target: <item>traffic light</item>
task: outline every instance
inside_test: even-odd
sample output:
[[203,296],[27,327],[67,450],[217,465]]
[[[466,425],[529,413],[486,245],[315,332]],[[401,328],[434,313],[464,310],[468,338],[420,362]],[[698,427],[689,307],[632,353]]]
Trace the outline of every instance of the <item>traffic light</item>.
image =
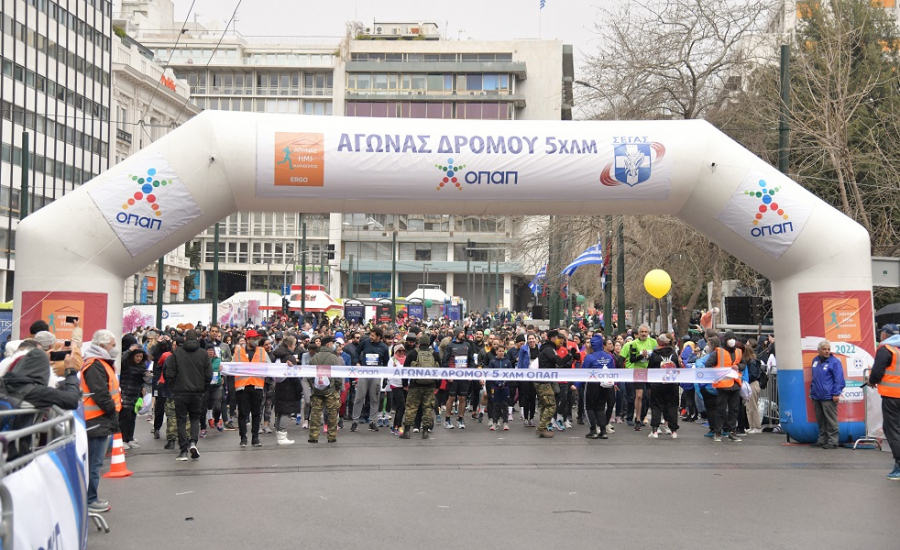
[[282,312],[285,316],[289,314],[289,301],[287,297],[283,297],[282,300]]
[[327,247],[327,259],[331,260],[335,259],[335,245],[333,244],[328,244]]
[[476,243],[470,240],[468,240],[466,249],[467,251],[467,255],[470,259],[474,257],[474,252],[476,252],[472,249],[476,248]]

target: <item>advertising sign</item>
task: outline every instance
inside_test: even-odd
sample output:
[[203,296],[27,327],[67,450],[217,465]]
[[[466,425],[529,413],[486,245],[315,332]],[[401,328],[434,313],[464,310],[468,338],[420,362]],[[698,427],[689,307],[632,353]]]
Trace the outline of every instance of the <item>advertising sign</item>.
[[0,342],[4,342],[11,335],[12,327],[12,311],[0,311]]
[[407,122],[389,119],[354,118],[352,123],[339,120],[319,120],[313,117],[262,120],[257,127],[257,198],[317,197],[343,200],[348,196],[365,196],[376,188],[380,199],[415,200],[437,200],[452,195],[457,200],[471,200],[476,192],[482,200],[521,199],[542,190],[544,181],[565,181],[572,196],[589,195],[611,200],[664,199],[669,196],[674,155],[666,152],[683,138],[657,126],[631,122],[622,124],[599,136],[589,125],[549,125],[543,122],[522,121],[498,131],[496,122],[432,120],[411,134]]
[[832,354],[839,359],[843,367],[846,384],[838,405],[838,421],[843,422],[860,422],[866,420],[862,386],[864,369],[871,368],[874,361],[875,346],[874,319],[870,291],[847,291],[840,292],[803,293],[799,294],[801,342],[804,378],[807,398],[807,421],[815,423],[815,413],[813,405],[808,396],[812,380],[811,363],[816,356],[819,343],[823,340],[830,341]]
[[377,323],[388,323],[392,321],[391,309],[391,305],[377,305]]
[[750,171],[723,210],[715,218],[774,258],[780,258],[804,228],[812,212],[812,201],[806,196],[807,192],[784,175],[772,169],[766,172]]
[[418,319],[420,320],[424,319],[424,306],[421,304],[410,304],[407,306],[408,310],[408,317]]
[[349,321],[355,321],[358,323],[364,322],[365,318],[364,319],[365,306],[345,306],[344,311],[344,317]]
[[113,167],[109,171],[118,171],[116,177],[106,180],[100,185],[90,187],[88,193],[124,246],[134,258],[200,216],[202,212],[187,188],[162,155],[157,152],[139,166],[132,164],[121,168]]
[[46,321],[57,339],[65,340],[70,338],[75,325],[66,321],[66,316],[74,316],[79,317],[85,338],[89,339],[96,330],[106,328],[108,299],[106,294],[100,293],[27,291],[22,293],[22,312],[19,335],[29,335],[29,328],[32,323],[40,319]]

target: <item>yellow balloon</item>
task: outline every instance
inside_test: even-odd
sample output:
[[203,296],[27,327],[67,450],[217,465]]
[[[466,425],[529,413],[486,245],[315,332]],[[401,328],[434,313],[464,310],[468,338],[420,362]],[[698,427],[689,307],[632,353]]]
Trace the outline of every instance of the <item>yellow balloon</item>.
[[647,292],[656,298],[659,299],[666,295],[669,291],[671,287],[671,279],[669,275],[666,271],[659,269],[654,269],[647,273],[644,280],[644,285]]

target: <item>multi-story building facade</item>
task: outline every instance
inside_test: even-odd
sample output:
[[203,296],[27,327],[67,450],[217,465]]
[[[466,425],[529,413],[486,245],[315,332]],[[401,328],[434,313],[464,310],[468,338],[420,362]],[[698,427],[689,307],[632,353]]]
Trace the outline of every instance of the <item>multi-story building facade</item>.
[[[112,121],[115,131],[114,145],[110,149],[109,166],[117,164],[134,153],[148,146],[201,111],[190,100],[190,91],[187,82],[176,78],[172,70],[166,71],[153,60],[153,52],[133,39],[116,26],[117,35],[112,38]],[[163,302],[180,302],[189,297],[186,292],[195,282],[184,244],[164,257],[164,277]],[[155,262],[127,280],[124,289],[124,303],[156,303],[159,295],[158,266]]]
[[[0,213],[0,289],[8,301],[12,296],[15,262],[15,234],[19,218],[25,215],[21,184],[23,165],[27,166],[28,211],[32,212],[55,200],[108,168],[111,141],[110,78],[112,39],[111,0],[0,0],[0,62],[2,69],[0,80]],[[29,151],[23,164],[23,148]]]
[[[256,44],[232,33],[212,32],[195,23],[176,29],[171,19],[171,0],[123,0],[121,18],[127,31],[155,52],[156,61],[165,63],[190,84],[192,101],[201,109],[316,115],[416,118],[455,118],[493,120],[555,120],[571,118],[571,48],[556,41],[442,41],[434,23],[376,23],[368,29],[358,26],[345,37],[279,40],[279,44]],[[521,220],[502,217],[427,216],[413,213],[400,215],[258,212],[236,212],[219,224],[220,247],[214,248],[214,227],[198,236],[202,249],[201,295],[211,299],[209,279],[215,254],[220,260],[219,299],[242,290],[277,289],[284,284],[299,283],[300,242],[303,223],[311,253],[307,254],[307,283],[326,285],[336,297],[377,298],[391,295],[391,234],[397,231],[397,296],[408,296],[420,283],[439,284],[448,294],[463,296],[471,308],[498,307],[524,308],[529,296],[526,285],[533,273],[526,273],[514,250],[522,225]],[[324,253],[328,244],[333,245],[338,257],[328,262]],[[466,242],[475,241],[480,249],[467,258]]]

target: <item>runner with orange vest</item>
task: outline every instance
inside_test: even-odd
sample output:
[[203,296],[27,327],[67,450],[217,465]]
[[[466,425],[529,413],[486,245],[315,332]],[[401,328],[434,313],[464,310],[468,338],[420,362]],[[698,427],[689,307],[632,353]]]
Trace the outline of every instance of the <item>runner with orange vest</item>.
[[891,449],[895,463],[893,470],[887,476],[888,480],[900,481],[900,330],[896,324],[886,324],[881,329],[880,338],[881,344],[877,349],[871,373],[867,385],[876,387],[882,399],[883,430]]
[[[260,419],[262,411],[263,389],[265,381],[262,377],[240,376],[235,378],[235,390],[239,411],[239,423],[240,447],[247,447],[247,425],[248,415],[251,419],[251,444],[256,447],[262,446],[259,439]],[[251,362],[266,363],[270,362],[267,353],[260,345],[260,335],[255,330],[251,329],[245,333],[247,348],[239,347],[235,349],[233,358],[235,362]]]
[[735,434],[740,404],[741,372],[744,368],[742,350],[736,347],[737,343],[735,335],[732,331],[727,331],[724,336],[724,345],[716,349],[706,364],[706,368],[729,367],[737,371],[737,378],[726,378],[712,384],[717,391],[717,398],[716,413],[714,421],[714,442],[722,442],[722,431],[727,431],[729,440],[740,443],[741,439]]

